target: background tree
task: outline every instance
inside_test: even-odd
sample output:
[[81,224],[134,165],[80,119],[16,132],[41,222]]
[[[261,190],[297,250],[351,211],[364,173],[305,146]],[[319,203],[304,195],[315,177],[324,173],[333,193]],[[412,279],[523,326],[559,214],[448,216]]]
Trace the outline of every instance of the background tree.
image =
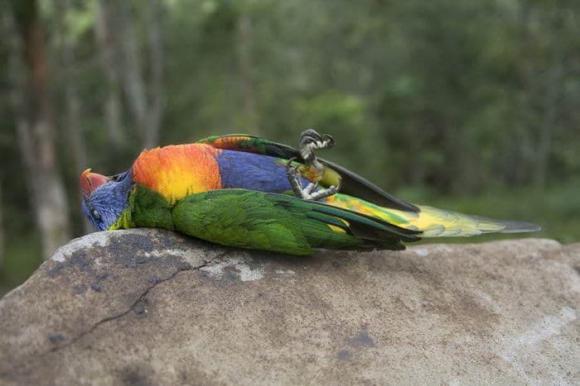
[[108,0],[98,0],[95,15],[95,27],[94,27],[99,59],[102,67],[102,72],[106,81],[104,106],[105,126],[108,136],[108,142],[115,155],[125,146],[125,134],[123,129],[121,95],[119,67],[120,69],[120,49],[117,38],[120,29],[118,26],[119,21],[114,7],[115,3]]
[[23,72],[18,71],[17,58],[13,59],[12,69],[14,78],[17,83],[13,89],[13,93],[18,141],[25,166],[25,171],[36,221],[41,236],[43,256],[48,256],[59,246],[68,240],[70,236],[68,212],[68,205],[62,179],[58,169],[57,153],[55,147],[55,129],[52,111],[50,92],[48,88],[50,75],[46,56],[44,27],[40,17],[38,3],[34,0],[12,1],[16,29],[19,36],[19,50],[22,56]]

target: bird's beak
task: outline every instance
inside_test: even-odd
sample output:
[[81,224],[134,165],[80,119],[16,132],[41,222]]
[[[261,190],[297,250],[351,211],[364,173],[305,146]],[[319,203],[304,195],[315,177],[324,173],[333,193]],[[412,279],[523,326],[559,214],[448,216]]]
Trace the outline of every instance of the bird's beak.
[[100,186],[104,184],[110,180],[107,177],[96,173],[92,173],[91,169],[87,169],[81,173],[80,180],[80,186],[82,194],[84,198],[89,198],[92,193]]

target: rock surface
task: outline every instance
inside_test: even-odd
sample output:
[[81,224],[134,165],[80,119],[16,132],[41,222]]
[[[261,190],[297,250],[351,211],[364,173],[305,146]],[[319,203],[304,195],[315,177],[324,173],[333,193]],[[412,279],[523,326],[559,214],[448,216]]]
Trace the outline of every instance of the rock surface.
[[109,233],[97,233],[72,241],[41,266],[29,280],[0,300],[0,384],[44,385],[315,384],[580,384],[580,244],[562,246],[555,241],[532,239],[465,245],[420,245],[403,252],[340,253],[324,252],[308,259],[221,248],[161,231],[134,230]]

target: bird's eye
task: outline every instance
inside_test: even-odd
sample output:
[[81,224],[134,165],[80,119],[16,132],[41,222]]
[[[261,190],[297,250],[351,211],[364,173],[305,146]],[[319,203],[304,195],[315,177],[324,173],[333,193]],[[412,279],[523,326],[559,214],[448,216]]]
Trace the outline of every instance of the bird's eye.
[[117,181],[120,179],[121,175],[122,174],[115,174],[117,175],[112,175],[114,176],[110,177],[111,180],[116,182]]
[[95,220],[99,221],[100,219],[101,221],[101,216],[94,208],[91,212],[91,214]]

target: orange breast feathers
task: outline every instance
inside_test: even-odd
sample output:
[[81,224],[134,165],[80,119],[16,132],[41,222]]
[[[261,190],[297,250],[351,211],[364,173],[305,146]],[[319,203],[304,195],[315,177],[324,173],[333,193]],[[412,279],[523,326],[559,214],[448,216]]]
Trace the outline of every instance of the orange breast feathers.
[[206,144],[188,144],[186,145],[174,145],[143,151],[133,165],[133,178],[135,182],[159,193],[172,203],[194,193],[198,193],[221,188],[221,182],[220,173],[216,157],[220,151]]

